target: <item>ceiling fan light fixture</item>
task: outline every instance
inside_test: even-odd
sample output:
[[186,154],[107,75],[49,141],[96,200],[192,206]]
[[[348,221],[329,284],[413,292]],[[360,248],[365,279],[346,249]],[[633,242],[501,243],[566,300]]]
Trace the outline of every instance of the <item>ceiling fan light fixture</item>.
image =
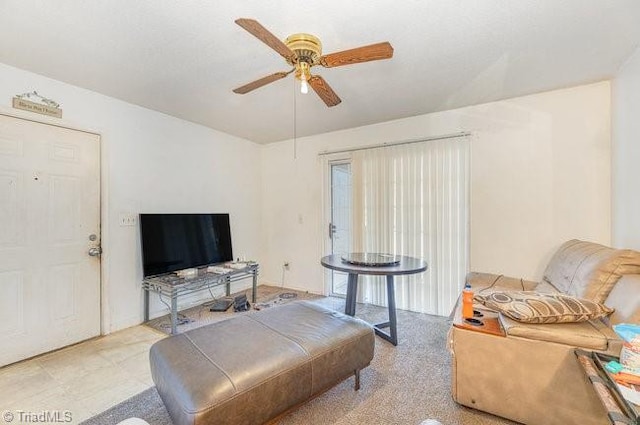
[[300,61],[295,65],[296,71],[296,78],[300,80],[301,84],[300,89],[302,94],[307,94],[309,89],[308,84],[309,79],[311,76],[310,71],[311,65],[305,61]]
[[322,52],[322,46],[320,40],[316,37],[310,34],[304,33],[299,33],[288,36],[284,43],[295,55],[288,60],[289,64],[294,66],[296,78],[301,81],[300,90],[302,94],[307,94],[309,90],[308,82],[311,76],[310,69],[319,63]]
[[295,53],[295,56],[290,58],[288,61],[290,65],[294,65],[300,62],[306,62],[308,65],[313,66],[319,64],[322,53],[322,45],[319,39],[313,35],[305,33],[298,33],[287,37],[284,43],[291,51]]
[[292,68],[286,72],[277,72],[234,89],[233,93],[244,94],[281,79],[295,72],[295,78],[301,81],[301,93],[307,93],[309,85],[325,104],[330,107],[340,104],[341,100],[321,75],[312,75],[310,71],[312,67],[319,65],[328,68],[393,58],[393,48],[388,41],[336,52],[326,55],[322,55],[322,45],[319,39],[311,34],[303,33],[292,34],[283,41],[278,38],[254,19],[244,18],[234,20],[237,24],[283,57]]

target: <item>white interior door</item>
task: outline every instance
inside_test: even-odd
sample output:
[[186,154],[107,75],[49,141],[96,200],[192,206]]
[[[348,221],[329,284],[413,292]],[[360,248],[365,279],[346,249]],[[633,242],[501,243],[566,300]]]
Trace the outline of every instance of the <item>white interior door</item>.
[[11,117],[0,115],[0,339],[4,348],[0,351],[0,366],[96,336],[100,334],[100,256],[89,256],[89,249],[100,246],[100,141],[97,135]]

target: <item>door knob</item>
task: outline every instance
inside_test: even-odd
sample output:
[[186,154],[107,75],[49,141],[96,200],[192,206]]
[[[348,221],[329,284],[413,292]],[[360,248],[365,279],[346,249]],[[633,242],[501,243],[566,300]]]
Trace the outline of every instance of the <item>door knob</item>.
[[103,252],[102,251],[101,247],[93,247],[89,249],[88,254],[90,256],[96,257],[97,256],[101,256],[99,255]]

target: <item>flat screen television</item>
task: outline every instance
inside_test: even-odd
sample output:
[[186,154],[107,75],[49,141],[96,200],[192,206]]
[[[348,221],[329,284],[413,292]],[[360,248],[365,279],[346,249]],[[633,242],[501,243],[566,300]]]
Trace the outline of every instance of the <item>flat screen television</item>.
[[140,220],[143,267],[143,273],[145,277],[201,266],[233,260],[229,218],[229,214],[140,214]]

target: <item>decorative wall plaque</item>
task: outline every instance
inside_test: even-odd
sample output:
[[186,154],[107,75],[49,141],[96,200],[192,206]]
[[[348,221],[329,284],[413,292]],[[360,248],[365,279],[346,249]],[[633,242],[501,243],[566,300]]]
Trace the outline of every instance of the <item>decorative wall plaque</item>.
[[[19,109],[59,118],[62,118],[62,110],[57,102],[39,95],[36,91],[31,92],[18,95],[13,98],[13,108]],[[35,99],[39,101],[37,102],[27,99]]]

